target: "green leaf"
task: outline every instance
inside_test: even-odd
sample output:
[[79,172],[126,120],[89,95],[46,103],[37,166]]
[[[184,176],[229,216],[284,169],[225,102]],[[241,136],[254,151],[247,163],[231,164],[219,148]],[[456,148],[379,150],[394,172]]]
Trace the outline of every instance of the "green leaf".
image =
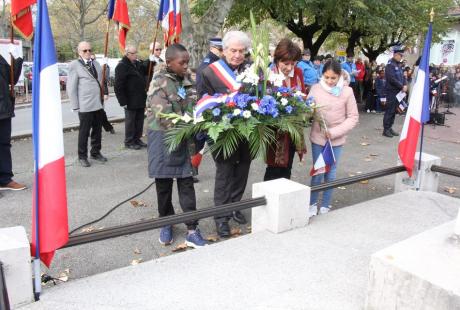
[[209,127],[208,134],[208,135],[213,141],[217,142],[218,139],[220,134],[224,131],[224,127],[223,124],[219,123],[213,123],[211,127]]

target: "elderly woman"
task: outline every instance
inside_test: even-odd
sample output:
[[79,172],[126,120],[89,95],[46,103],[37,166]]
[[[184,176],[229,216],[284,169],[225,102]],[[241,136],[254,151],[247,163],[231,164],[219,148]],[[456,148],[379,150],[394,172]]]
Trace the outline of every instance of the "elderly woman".
[[[277,143],[268,148],[267,155],[267,165],[264,177],[264,181],[280,178],[285,178],[290,179],[294,155],[297,151],[301,159],[306,151],[302,138],[302,146],[297,149],[287,133],[277,132]],[[283,74],[285,78],[283,82],[283,86],[299,90],[305,94],[305,87],[302,69],[296,66],[301,57],[301,51],[299,47],[289,39],[282,39],[278,44],[274,53],[274,62],[271,69],[276,73]]]
[[[336,162],[330,167],[329,171],[314,172],[311,181],[311,186],[319,185],[322,181],[329,182],[335,180],[336,174],[336,167],[342,152],[342,148],[346,141],[346,135],[358,123],[358,112],[356,102],[352,88],[348,86],[344,86],[341,65],[332,59],[324,64],[321,81],[312,87],[309,95],[313,97],[315,101],[319,106],[315,113],[315,120],[311,128],[310,139],[312,147],[312,151],[313,163],[315,163],[327,142],[330,141]],[[323,192],[319,213],[328,213],[331,207],[330,204],[333,190],[331,189]],[[318,204],[319,192],[311,192],[309,216],[317,215],[318,210]]]
[[[159,217],[174,215],[174,209],[172,203],[172,196],[173,180],[176,178],[180,205],[184,213],[196,210],[196,199],[192,174],[192,168],[187,143],[183,143],[174,151],[168,152],[164,143],[165,130],[172,126],[171,121],[161,117],[160,113],[175,113],[181,115],[192,109],[193,103],[196,99],[191,82],[187,77],[189,55],[185,47],[179,44],[172,44],[166,51],[166,66],[155,74],[151,83],[147,99],[148,113],[148,153],[149,177],[155,178]],[[193,247],[198,247],[206,244],[197,228],[198,221],[191,221],[186,223],[188,231],[186,238],[186,245]],[[173,226],[166,226],[161,229],[159,240],[161,244],[167,245],[173,243]]]

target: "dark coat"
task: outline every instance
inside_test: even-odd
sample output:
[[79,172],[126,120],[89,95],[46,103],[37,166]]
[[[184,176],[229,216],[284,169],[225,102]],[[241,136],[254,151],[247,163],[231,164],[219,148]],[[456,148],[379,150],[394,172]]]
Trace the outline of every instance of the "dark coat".
[[[0,55],[0,119],[5,119],[14,117],[14,103],[10,95],[10,87],[9,89],[10,81],[10,66],[6,60]],[[14,62],[14,83],[16,84],[19,79],[22,68],[23,58],[17,58]]]
[[197,69],[196,72],[196,89],[198,94],[202,96],[204,94],[203,89],[203,77],[202,79],[203,70],[208,66],[214,62],[219,60],[221,58],[212,52],[209,52]]
[[146,78],[148,66],[148,62],[143,62],[139,61],[132,63],[125,55],[115,69],[115,80],[114,91],[121,107],[125,107],[130,110],[145,108],[145,102],[147,97],[146,90]]
[[395,95],[400,92],[403,88],[403,86],[407,84],[403,75],[403,70],[398,62],[392,58],[388,63],[385,68],[385,78],[386,82],[385,86],[385,90],[388,95]]
[[[202,85],[203,85],[202,92],[211,95],[218,94],[226,94],[230,93],[229,88],[217,77],[212,69],[208,66],[203,70],[203,74],[202,76],[203,80]],[[243,162],[251,162],[252,159],[250,153],[248,141],[244,140],[239,142],[239,144],[236,150],[229,158],[225,159],[222,154],[217,154],[213,153],[212,155],[215,161],[232,163]],[[243,72],[246,68],[248,64],[244,63],[237,68],[232,68],[238,73]],[[210,139],[208,139],[208,144],[212,145],[213,141]],[[200,96],[203,94],[197,94]]]

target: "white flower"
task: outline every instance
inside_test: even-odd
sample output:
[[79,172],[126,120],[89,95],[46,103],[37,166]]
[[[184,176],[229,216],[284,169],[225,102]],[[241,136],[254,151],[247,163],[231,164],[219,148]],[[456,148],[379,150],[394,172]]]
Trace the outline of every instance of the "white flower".
[[277,74],[272,71],[271,71],[268,78],[271,83],[275,86],[277,87],[281,87],[285,78],[283,74]]
[[281,100],[281,104],[284,106],[286,106],[288,104],[288,100],[286,98],[282,98]]
[[253,85],[257,85],[259,81],[259,77],[257,73],[256,75],[254,68],[254,64],[236,77],[237,82],[241,82]]
[[177,118],[174,119],[172,119],[172,123],[175,124],[180,120]]
[[246,109],[243,113],[243,118],[247,118],[246,119],[251,117],[251,112],[247,110]]
[[280,97],[282,96],[281,92],[277,92],[277,96]]
[[181,117],[181,120],[185,122],[186,123],[188,123],[193,120],[192,116],[191,118],[190,115],[186,114],[185,115]]
[[306,97],[306,94],[302,93],[301,91],[297,90],[295,94],[295,95],[303,97]]
[[254,102],[254,103],[251,104],[251,108],[255,111],[257,111],[259,108],[258,104]]
[[236,109],[233,111],[233,115],[235,116],[239,116],[241,114],[241,110],[240,109]]
[[201,115],[197,118],[195,118],[193,123],[195,124],[205,121],[204,117]]

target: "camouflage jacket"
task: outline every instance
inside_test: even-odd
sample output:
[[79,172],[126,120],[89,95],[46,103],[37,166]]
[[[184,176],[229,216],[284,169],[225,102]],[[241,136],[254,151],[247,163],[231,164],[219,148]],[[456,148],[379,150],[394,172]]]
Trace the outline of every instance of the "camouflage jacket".
[[192,115],[192,110],[197,98],[193,83],[189,77],[182,78],[167,70],[168,69],[163,69],[154,74],[148,93],[147,102],[147,120],[148,128],[152,130],[160,130],[164,131],[172,126],[172,121],[162,117],[159,114],[164,114],[175,113],[183,116],[186,112]]

